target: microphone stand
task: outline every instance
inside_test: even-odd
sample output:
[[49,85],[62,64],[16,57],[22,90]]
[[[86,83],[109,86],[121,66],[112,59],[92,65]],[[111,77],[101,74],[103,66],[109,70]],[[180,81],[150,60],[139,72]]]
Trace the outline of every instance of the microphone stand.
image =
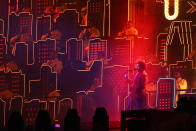
[[[129,84],[129,90],[128,95],[129,101],[128,106],[128,110],[132,110],[132,101],[131,97],[132,97],[131,93],[131,89],[133,84],[133,79],[134,71],[135,73],[136,69],[131,69],[133,70],[128,70],[125,75],[127,75],[126,77],[127,81]],[[128,74],[130,74],[130,77],[128,78]]]

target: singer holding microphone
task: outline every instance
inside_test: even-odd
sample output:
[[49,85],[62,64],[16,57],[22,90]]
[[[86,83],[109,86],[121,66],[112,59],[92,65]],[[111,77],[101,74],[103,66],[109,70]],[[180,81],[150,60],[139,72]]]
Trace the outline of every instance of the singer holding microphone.
[[128,80],[128,82],[130,82],[131,87],[130,89],[131,93],[130,100],[131,98],[129,105],[130,110],[137,110],[146,109],[147,107],[146,91],[147,75],[146,71],[145,70],[145,63],[141,61],[140,60],[137,64],[137,72],[133,80],[133,83],[131,83],[131,80]]

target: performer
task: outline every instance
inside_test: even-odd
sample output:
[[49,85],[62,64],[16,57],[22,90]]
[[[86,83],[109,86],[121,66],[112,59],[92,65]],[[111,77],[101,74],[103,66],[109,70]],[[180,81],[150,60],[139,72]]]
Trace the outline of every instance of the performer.
[[133,21],[128,21],[127,23],[121,32],[118,33],[118,37],[125,37],[126,35],[127,38],[135,36],[138,36],[138,31],[134,26],[132,22]]
[[[99,38],[101,35],[99,29],[96,28],[92,22],[88,21],[88,27],[83,29],[80,33],[79,35],[79,39],[83,39],[84,47],[84,58],[87,62],[88,61],[89,45],[89,40],[95,38]],[[87,65],[85,66],[87,66],[91,65],[92,61],[90,61],[86,63]]]
[[177,107],[178,95],[180,94],[184,94],[187,92],[185,91],[181,91],[179,90],[184,90],[188,89],[187,81],[181,77],[180,71],[179,73],[178,71],[175,75],[176,81],[175,82],[176,88],[175,86],[176,89],[175,96],[176,94],[175,98],[176,102],[175,100],[176,103],[175,103]]
[[131,104],[132,109],[136,110],[145,109],[147,108],[146,95],[146,89],[147,77],[147,73],[145,71],[145,63],[141,61],[140,60],[137,64],[137,72],[133,81],[132,87],[131,90]]

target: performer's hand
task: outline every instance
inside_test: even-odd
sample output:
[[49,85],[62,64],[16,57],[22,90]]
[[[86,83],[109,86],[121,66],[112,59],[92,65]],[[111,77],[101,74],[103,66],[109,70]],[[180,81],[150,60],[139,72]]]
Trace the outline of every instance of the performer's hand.
[[11,54],[14,55],[15,55],[16,47],[17,46],[11,46]]
[[11,52],[13,56],[15,52],[15,46],[16,40],[21,36],[18,35],[13,36],[10,40],[10,47],[12,52]]
[[47,38],[48,34],[45,34],[41,36],[41,40],[45,40]]
[[54,72],[60,73],[61,72],[63,68],[63,64],[62,61],[58,60],[58,58],[53,59],[55,60],[50,60],[46,63],[52,68],[53,73]]
[[9,70],[14,71],[18,71],[18,67],[16,63],[12,61],[10,63],[9,61],[6,65],[7,68],[6,71],[11,71]]
[[118,36],[122,36],[122,34],[124,33],[120,32],[116,35]]
[[15,43],[16,41],[19,37],[19,35],[16,35],[12,37],[11,36],[10,43]]
[[177,86],[176,89],[179,90],[181,89],[180,86]]

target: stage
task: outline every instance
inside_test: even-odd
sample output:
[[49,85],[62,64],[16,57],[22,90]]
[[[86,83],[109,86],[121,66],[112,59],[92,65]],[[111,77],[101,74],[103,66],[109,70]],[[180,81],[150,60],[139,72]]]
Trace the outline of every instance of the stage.
[[[196,69],[196,2],[193,0],[125,0],[121,1],[117,0],[1,0],[0,9],[0,128],[6,128],[14,123],[15,116],[19,117],[21,121],[21,128],[25,130],[31,130],[31,128],[41,128],[42,117],[42,113],[46,115],[51,129],[55,126],[57,130],[74,128],[76,130],[123,130],[128,129],[131,124],[131,120],[124,124],[122,115],[124,111],[133,111],[137,110],[145,114],[146,120],[142,121],[145,127],[145,121],[152,123],[158,119],[152,115],[158,111],[171,112],[181,119],[182,114],[176,115],[176,112],[187,112],[191,117],[195,115]],[[189,129],[186,122],[180,121]],[[73,122],[70,116],[75,115]],[[173,117],[174,121],[179,122]],[[77,125],[68,124],[69,122]],[[146,112],[143,110],[152,110]],[[103,122],[99,116],[103,118]]]

